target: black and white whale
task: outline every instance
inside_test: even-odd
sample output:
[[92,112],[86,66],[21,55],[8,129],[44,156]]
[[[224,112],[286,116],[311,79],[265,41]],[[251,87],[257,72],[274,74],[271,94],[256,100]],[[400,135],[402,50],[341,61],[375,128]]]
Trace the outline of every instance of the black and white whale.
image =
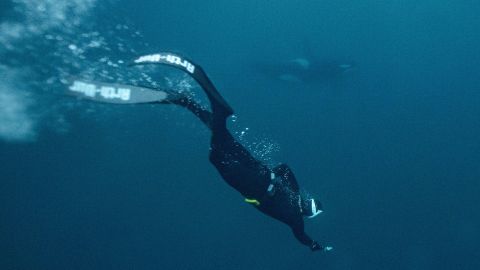
[[355,68],[355,64],[352,62],[345,62],[330,60],[319,61],[301,57],[290,59],[283,61],[264,63],[258,63],[257,66],[261,73],[270,78],[277,80],[294,83],[331,83],[342,79],[351,71]]

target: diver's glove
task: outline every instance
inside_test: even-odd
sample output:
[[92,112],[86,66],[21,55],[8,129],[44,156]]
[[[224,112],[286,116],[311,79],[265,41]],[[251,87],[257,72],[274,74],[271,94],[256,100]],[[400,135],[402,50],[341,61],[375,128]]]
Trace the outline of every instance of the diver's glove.
[[325,252],[333,250],[333,247],[328,246],[324,247],[319,244],[315,241],[313,241],[312,245],[310,247],[312,251],[325,251]]

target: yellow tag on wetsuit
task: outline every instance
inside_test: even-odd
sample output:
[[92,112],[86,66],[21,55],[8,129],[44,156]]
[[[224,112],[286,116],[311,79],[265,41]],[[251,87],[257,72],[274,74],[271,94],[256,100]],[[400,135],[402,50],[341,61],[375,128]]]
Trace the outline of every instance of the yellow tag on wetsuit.
[[256,206],[259,206],[260,204],[260,202],[259,201],[255,199],[251,199],[245,198],[245,202],[252,204]]

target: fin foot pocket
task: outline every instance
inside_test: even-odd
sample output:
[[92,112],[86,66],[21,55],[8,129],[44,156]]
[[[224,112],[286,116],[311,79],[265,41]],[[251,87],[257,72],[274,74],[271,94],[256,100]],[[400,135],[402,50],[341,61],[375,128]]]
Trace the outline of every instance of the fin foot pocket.
[[185,72],[195,79],[205,92],[209,98],[211,102],[220,105],[227,116],[233,115],[234,111],[230,106],[217,90],[209,78],[203,70],[202,67],[196,64],[189,59],[181,55],[169,52],[161,52],[156,54],[144,55],[136,58],[129,66],[137,65],[156,64],[161,64],[170,66],[181,70]]

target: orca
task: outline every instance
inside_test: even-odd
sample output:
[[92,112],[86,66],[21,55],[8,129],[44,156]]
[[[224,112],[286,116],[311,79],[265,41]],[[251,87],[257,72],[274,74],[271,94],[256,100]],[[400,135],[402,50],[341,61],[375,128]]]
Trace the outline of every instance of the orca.
[[276,62],[262,63],[258,63],[257,66],[262,74],[272,79],[292,83],[303,83],[307,84],[320,83],[326,84],[336,82],[342,79],[350,72],[355,69],[355,63],[347,61],[345,62],[333,60],[316,60],[303,57],[280,60]]

